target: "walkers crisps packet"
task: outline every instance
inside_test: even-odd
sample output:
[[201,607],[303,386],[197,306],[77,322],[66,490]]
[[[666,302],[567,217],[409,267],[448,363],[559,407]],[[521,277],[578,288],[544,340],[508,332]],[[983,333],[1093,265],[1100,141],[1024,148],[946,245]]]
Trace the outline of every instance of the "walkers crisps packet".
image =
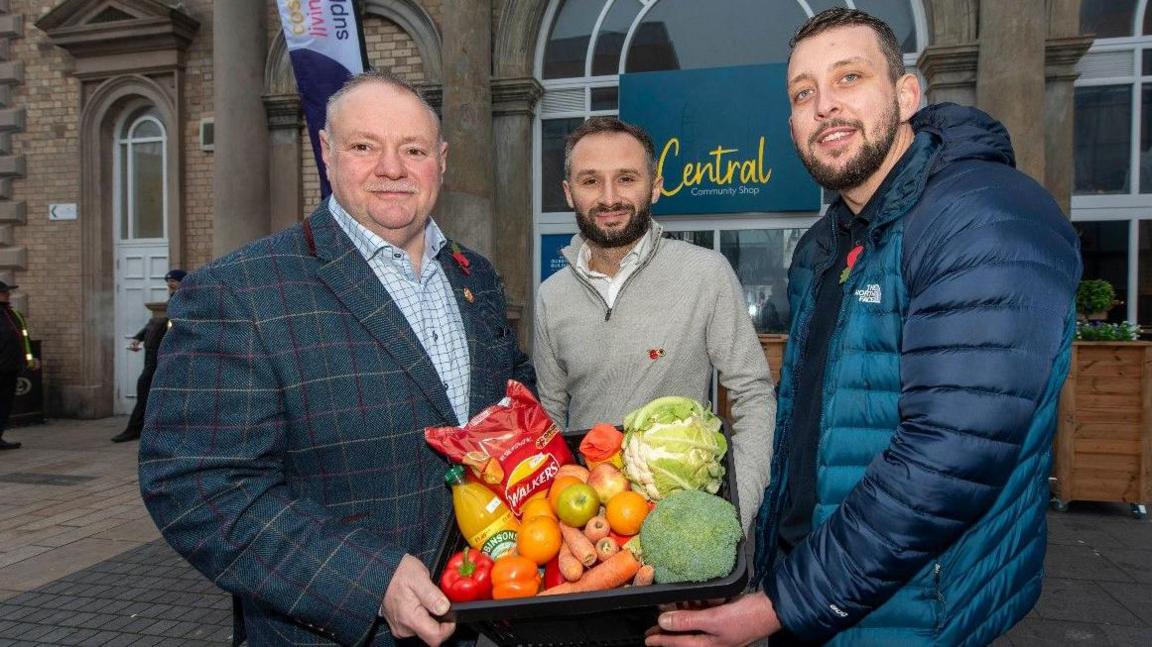
[[518,518],[526,501],[534,494],[547,491],[560,466],[574,461],[558,427],[526,386],[514,380],[508,380],[505,398],[477,414],[463,427],[426,427],[425,438],[430,445],[453,461],[468,466],[477,478],[501,497]]

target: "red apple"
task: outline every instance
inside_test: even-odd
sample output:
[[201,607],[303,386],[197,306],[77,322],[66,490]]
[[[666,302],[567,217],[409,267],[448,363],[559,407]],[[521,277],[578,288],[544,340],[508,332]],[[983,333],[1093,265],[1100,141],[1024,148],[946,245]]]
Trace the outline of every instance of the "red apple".
[[561,465],[555,476],[555,477],[566,476],[564,475],[572,476],[578,479],[582,482],[587,482],[589,475],[589,470],[580,465],[573,463],[569,464]]
[[590,471],[587,484],[595,490],[601,503],[604,504],[615,495],[630,489],[630,482],[619,469],[608,463],[601,463]]

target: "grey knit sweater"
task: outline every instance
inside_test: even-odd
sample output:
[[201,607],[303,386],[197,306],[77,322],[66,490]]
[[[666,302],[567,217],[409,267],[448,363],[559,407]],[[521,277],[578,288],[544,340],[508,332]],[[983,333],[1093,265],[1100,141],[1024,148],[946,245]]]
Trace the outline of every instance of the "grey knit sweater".
[[610,311],[599,293],[575,269],[576,257],[584,241],[578,234],[563,252],[570,266],[548,278],[540,287],[537,304],[533,363],[536,369],[541,402],[553,419],[567,429],[587,429],[597,422],[620,424],[627,413],[659,396],[680,395],[707,402],[713,367],[719,372],[719,382],[728,389],[732,404],[734,458],[742,519],[747,530],[754,518],[769,477],[776,407],[771,374],[742,297],[740,283],[723,255],[680,241],[662,238],[660,225],[653,222],[650,249],[637,270],[625,282]]

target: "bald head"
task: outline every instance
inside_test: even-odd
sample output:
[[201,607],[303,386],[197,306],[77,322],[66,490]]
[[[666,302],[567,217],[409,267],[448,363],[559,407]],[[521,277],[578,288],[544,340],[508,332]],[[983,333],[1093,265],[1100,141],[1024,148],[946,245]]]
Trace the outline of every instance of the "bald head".
[[387,72],[370,70],[353,76],[336,92],[330,96],[326,104],[325,123],[323,130],[331,133],[341,105],[349,94],[360,87],[372,84],[379,84],[401,92],[408,93],[417,99],[430,114],[435,124],[437,140],[443,142],[439,115],[415,87],[402,79]]

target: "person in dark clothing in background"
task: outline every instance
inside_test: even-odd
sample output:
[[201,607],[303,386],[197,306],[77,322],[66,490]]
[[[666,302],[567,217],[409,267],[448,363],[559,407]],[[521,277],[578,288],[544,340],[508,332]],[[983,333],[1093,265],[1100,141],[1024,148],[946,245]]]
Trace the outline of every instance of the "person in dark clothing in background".
[[11,291],[19,286],[0,281],[0,450],[16,449],[21,447],[21,443],[4,441],[2,437],[15,399],[18,375],[24,367],[35,368],[39,362],[33,357],[25,323],[23,316],[10,305]]
[[[125,430],[111,438],[112,442],[120,443],[139,439],[143,426],[148,396],[157,364],[159,347],[170,325],[167,316],[154,316],[147,323],[133,338],[129,348],[136,353],[143,347],[145,354],[144,367],[138,379],[136,391],[138,397]],[[181,282],[186,275],[185,271],[178,269],[168,271],[164,278],[171,296],[179,287]]]

